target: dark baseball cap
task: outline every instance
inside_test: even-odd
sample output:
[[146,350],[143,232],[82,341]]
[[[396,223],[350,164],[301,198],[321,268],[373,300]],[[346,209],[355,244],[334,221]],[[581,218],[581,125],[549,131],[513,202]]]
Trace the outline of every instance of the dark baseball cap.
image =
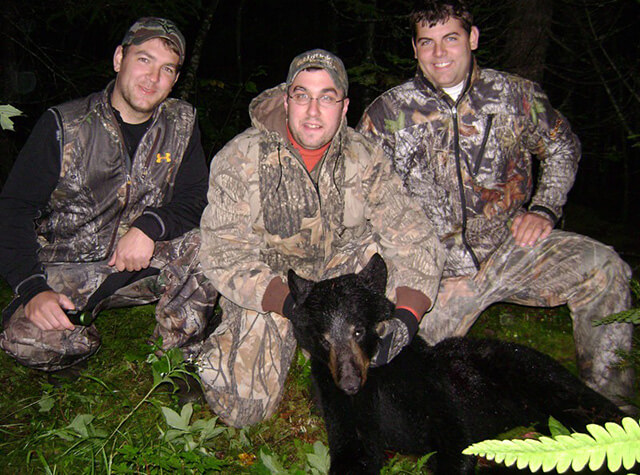
[[330,75],[334,82],[337,88],[342,90],[347,97],[348,92],[348,77],[343,63],[340,58],[325,50],[321,49],[315,49],[303,53],[295,57],[291,62],[286,82],[287,87],[291,86],[298,73],[309,68],[318,68],[326,70]]
[[139,45],[153,38],[163,38],[171,42],[177,48],[180,60],[180,65],[184,63],[186,45],[185,38],[173,22],[166,19],[155,17],[144,17],[137,20],[129,29],[125,35],[121,43],[122,46],[127,46],[132,44]]

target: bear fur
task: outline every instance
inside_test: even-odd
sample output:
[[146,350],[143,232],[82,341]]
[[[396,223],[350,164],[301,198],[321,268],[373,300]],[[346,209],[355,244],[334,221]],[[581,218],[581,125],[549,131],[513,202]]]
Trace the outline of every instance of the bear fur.
[[310,354],[312,379],[327,429],[331,460],[331,474],[379,473],[384,464],[384,450],[420,455],[435,451],[435,473],[446,475],[474,473],[476,458],[460,454],[462,450],[473,443],[493,437],[511,428],[538,423],[545,425],[550,414],[572,430],[582,431],[587,423],[618,420],[623,416],[614,404],[585,385],[553,359],[535,350],[516,344],[496,340],[453,337],[431,346],[418,337],[387,365],[373,368],[369,364],[379,340],[375,324],[391,316],[394,306],[385,296],[387,269],[381,257],[376,254],[361,272],[317,282],[304,279],[289,270],[289,286],[295,304],[290,317],[299,345]]

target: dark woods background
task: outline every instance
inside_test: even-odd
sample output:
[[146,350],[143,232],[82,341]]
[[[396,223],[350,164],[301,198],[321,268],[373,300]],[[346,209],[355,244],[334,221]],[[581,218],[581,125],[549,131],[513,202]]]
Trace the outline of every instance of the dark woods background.
[[[0,42],[2,55],[0,104],[13,104],[26,114],[15,120],[15,132],[0,131],[0,185],[38,117],[47,107],[101,89],[113,77],[112,54],[130,24],[139,16],[163,16],[175,20],[189,42],[187,60],[173,95],[189,100],[198,108],[205,150],[209,158],[231,138],[249,125],[247,105],[256,94],[283,81],[291,58],[306,49],[321,47],[336,52],[345,61],[351,80],[349,123],[355,126],[365,106],[378,94],[414,74],[415,68],[407,18],[412,0],[312,0],[308,1],[214,0],[3,0]],[[638,235],[640,155],[640,44],[639,37],[640,0],[478,0],[473,3],[481,33],[478,57],[481,65],[511,71],[541,82],[554,104],[568,117],[583,143],[583,157],[578,178],[570,197],[571,203],[582,204],[612,222],[625,223]]]

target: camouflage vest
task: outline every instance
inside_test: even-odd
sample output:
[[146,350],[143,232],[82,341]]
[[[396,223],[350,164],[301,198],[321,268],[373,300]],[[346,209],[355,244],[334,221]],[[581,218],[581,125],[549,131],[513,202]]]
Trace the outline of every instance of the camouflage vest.
[[176,99],[167,99],[155,111],[149,128],[142,138],[133,157],[129,157],[116,118],[110,105],[111,84],[105,90],[51,109],[58,121],[61,167],[59,181],[49,200],[47,211],[38,226],[40,250],[39,257],[43,262],[86,262],[108,259],[119,237],[127,231],[131,223],[149,206],[157,207],[170,200],[176,175],[191,136],[195,120],[195,112],[192,106]]

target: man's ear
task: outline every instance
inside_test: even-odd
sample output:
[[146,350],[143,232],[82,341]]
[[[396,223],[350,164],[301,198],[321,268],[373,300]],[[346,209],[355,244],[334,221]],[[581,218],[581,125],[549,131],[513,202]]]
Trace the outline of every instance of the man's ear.
[[471,30],[469,36],[469,42],[470,48],[472,51],[477,49],[479,44],[479,31],[478,27],[472,25]]
[[122,45],[119,45],[116,49],[114,53],[113,60],[113,67],[115,72],[118,73],[120,70],[122,62],[124,51]]
[[305,279],[299,276],[291,268],[288,273],[288,285],[293,299],[296,304],[299,304],[303,302],[309,294],[315,282]]
[[344,98],[343,102],[343,106],[342,117],[344,118],[346,115],[348,110],[349,102],[349,98]]
[[367,265],[357,274],[358,279],[368,288],[376,292],[383,294],[385,293],[387,280],[387,267],[382,257],[377,252],[371,258]]

